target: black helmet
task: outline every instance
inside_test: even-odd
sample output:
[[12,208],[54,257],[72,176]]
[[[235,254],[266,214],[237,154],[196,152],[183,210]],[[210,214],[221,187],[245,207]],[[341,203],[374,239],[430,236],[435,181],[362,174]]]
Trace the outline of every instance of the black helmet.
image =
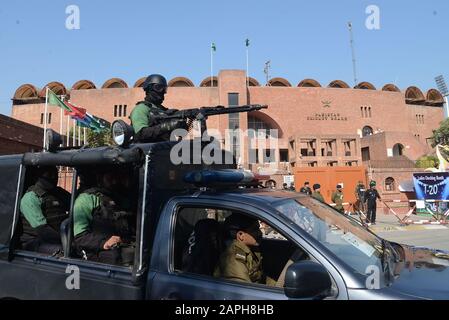
[[165,92],[168,85],[167,82],[166,78],[159,74],[153,74],[149,76],[148,76],[144,82],[143,85],[143,90],[146,91],[152,90],[160,93]]

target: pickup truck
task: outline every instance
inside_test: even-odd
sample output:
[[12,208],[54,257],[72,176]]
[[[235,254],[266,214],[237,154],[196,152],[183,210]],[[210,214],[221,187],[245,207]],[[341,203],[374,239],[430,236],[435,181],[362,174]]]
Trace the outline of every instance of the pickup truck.
[[[155,143],[151,144],[134,144],[127,147],[107,147],[63,150],[0,157],[0,299],[116,299],[247,300],[320,299],[336,300],[361,299],[449,299],[449,255],[445,252],[392,243],[378,237],[357,221],[339,213],[329,206],[299,193],[261,188],[248,181],[246,175],[233,166],[194,164],[172,165],[169,154],[174,143]],[[126,196],[132,200],[136,213],[135,255],[133,266],[108,265],[86,260],[73,252],[73,205],[80,183],[80,173],[100,167],[113,169],[127,165],[132,171],[132,186]],[[220,227],[228,216],[237,213],[259,220],[266,228],[259,249],[263,258],[264,273],[277,281],[274,286],[226,280],[216,276],[202,265],[216,263],[220,252],[211,250],[208,242],[196,249],[206,248],[187,263],[188,253],[196,243],[191,236],[198,232],[197,226],[206,220]],[[20,200],[32,181],[31,174],[36,166],[56,166],[72,174],[72,204],[66,220],[61,225],[61,251],[57,254],[44,254],[22,250],[20,244]],[[75,276],[79,277],[78,281],[71,282]],[[215,229],[203,231],[213,233]]]

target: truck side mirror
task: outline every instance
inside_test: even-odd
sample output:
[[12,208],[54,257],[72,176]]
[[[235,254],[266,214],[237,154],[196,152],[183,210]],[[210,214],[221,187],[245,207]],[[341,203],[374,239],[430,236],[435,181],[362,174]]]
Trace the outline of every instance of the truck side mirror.
[[301,261],[291,265],[287,270],[285,278],[285,283],[284,290],[287,297],[298,299],[322,299],[330,294],[332,287],[332,282],[330,276],[325,268],[321,264],[311,261]]

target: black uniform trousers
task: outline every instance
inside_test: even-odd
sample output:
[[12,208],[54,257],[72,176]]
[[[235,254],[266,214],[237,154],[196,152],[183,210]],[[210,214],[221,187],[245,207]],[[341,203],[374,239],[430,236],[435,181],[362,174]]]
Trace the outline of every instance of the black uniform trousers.
[[368,203],[367,210],[367,220],[372,223],[375,223],[376,221],[377,204],[376,203],[372,204]]

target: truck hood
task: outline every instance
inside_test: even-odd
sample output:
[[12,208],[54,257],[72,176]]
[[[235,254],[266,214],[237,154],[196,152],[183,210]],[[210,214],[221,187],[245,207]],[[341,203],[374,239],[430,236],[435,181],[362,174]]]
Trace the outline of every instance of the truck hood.
[[419,298],[445,300],[449,299],[449,252],[402,245],[403,250],[401,262],[394,264],[394,272],[395,278],[389,289],[400,293],[405,294]]

